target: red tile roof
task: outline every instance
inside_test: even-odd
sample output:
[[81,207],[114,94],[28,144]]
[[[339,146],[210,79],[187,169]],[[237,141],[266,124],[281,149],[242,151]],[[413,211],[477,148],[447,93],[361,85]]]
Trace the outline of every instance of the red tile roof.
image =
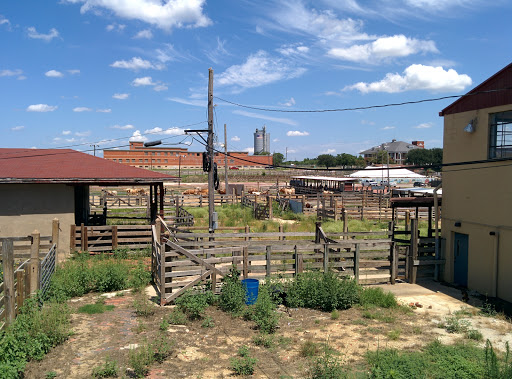
[[120,164],[70,149],[30,149],[0,148],[0,183],[77,183],[100,184],[122,184],[155,183],[174,180],[175,177],[164,174]]

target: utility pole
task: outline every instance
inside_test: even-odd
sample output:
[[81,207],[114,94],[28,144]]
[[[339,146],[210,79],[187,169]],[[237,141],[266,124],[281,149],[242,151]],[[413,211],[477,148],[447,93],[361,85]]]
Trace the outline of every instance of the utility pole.
[[286,147],[285,161],[287,161],[287,154],[288,148]]
[[94,156],[96,156],[95,151],[96,153],[96,147],[99,147],[99,145],[93,144],[89,146],[93,147],[94,151]]
[[227,133],[226,124],[224,124],[224,138],[225,142],[224,145],[224,149],[225,155],[224,153],[225,159],[225,193],[228,194],[228,164],[227,145]]
[[208,183],[208,191],[209,213],[209,232],[212,233],[214,232],[214,173],[214,165],[213,142],[214,137],[213,128],[213,77],[214,73],[212,68],[209,68],[208,95],[208,128],[207,151],[207,155],[209,160]]

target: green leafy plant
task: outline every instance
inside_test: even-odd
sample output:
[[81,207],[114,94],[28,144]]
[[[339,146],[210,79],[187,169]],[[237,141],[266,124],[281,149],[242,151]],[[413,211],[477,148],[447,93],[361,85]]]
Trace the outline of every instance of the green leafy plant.
[[213,300],[210,292],[202,293],[195,293],[190,290],[183,294],[183,295],[176,299],[175,303],[180,310],[187,315],[190,320],[195,320],[203,318],[205,309],[210,305]]
[[471,325],[469,321],[463,319],[459,319],[459,318],[455,316],[446,317],[442,325],[448,333],[463,333],[467,332],[470,326]]
[[257,359],[251,357],[248,346],[242,346],[238,352],[238,357],[231,359],[231,369],[234,371],[235,375],[245,376],[254,374],[254,367],[257,363]]
[[474,329],[470,329],[466,331],[466,338],[477,341],[482,341],[483,339],[483,334],[478,330]]
[[98,378],[102,378],[117,377],[118,373],[118,366],[116,360],[111,360],[108,356],[105,360],[104,364],[94,368],[92,374],[92,376]]
[[340,359],[327,350],[325,350],[322,356],[315,359],[309,371],[309,378],[314,379],[338,379],[347,378],[348,376],[343,367]]
[[129,286],[136,291],[140,291],[148,285],[151,281],[151,272],[147,270],[142,260],[139,260],[136,267],[130,271]]
[[274,333],[278,327],[279,319],[279,315],[276,311],[276,306],[272,301],[267,289],[263,287],[259,292],[257,301],[252,308],[252,319],[256,325],[259,330],[265,333]]
[[146,294],[142,294],[135,299],[133,303],[134,309],[135,307],[135,312],[137,316],[148,317],[154,314],[155,312],[154,306],[152,302],[144,295]]
[[173,343],[169,342],[163,335],[150,344],[146,343],[136,349],[129,350],[129,363],[132,370],[136,377],[141,378],[145,376],[149,373],[149,366],[155,362],[162,363],[165,359],[171,355],[173,348]]
[[176,308],[170,313],[170,314],[168,318],[169,323],[173,325],[186,325],[187,321],[187,316],[180,309]]
[[58,372],[52,371],[48,371],[47,373],[46,371],[45,378],[47,379],[51,379],[56,378],[58,374],[56,373]]
[[245,289],[239,279],[240,273],[234,265],[230,270],[230,274],[225,276],[223,285],[219,300],[219,306],[223,311],[231,313],[234,315],[240,315],[245,307]]
[[512,362],[510,359],[510,349],[508,341],[506,342],[505,347],[505,352],[503,362],[500,362],[496,354],[490,341],[487,339],[485,349],[485,368],[486,378],[493,379],[512,378]]
[[338,320],[340,316],[340,314],[338,310],[333,310],[331,313],[331,320]]
[[274,337],[275,336],[267,334],[261,333],[253,337],[253,343],[258,346],[262,346],[268,349],[273,347],[275,344]]
[[303,357],[313,357],[319,354],[321,349],[320,350],[320,345],[310,340],[306,340],[303,344],[300,349],[300,355]]
[[205,317],[201,325],[201,327],[206,328],[211,328],[215,326],[213,319],[211,317],[207,316],[208,317]]
[[360,297],[360,304],[363,306],[370,306],[372,305],[384,308],[392,308],[397,306],[398,304],[395,297],[393,293],[389,292],[385,292],[382,288],[378,287],[366,287],[361,290]]

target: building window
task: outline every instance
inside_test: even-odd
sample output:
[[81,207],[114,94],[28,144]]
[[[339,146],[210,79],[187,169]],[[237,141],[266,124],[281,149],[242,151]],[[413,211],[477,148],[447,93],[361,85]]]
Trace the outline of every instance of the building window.
[[146,155],[148,155],[148,152],[146,151],[143,153]]
[[139,159],[139,163],[142,163],[143,161],[143,159]]
[[489,151],[489,158],[505,158],[512,157],[512,111],[490,114],[490,128]]

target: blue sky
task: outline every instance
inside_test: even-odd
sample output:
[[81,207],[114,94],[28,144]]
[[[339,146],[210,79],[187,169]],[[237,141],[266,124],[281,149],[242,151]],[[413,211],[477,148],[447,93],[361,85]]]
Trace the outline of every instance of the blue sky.
[[[191,128],[206,128],[208,67],[214,69],[214,95],[236,103],[269,109],[296,110],[343,108],[394,103],[464,93],[510,63],[512,26],[509,19],[512,9],[510,1],[450,0],[266,0],[259,1],[151,0],[7,0],[0,3],[0,113],[1,147],[52,148],[70,146],[78,150],[89,150],[92,143],[104,148],[126,145],[129,139],[149,141],[164,138],[166,143],[191,143],[182,134],[187,125],[205,122]],[[442,119],[437,113],[454,100],[361,111],[314,113],[265,112],[237,107],[215,98],[215,123],[219,144],[224,141],[223,125],[227,124],[229,150],[253,150],[253,131],[265,124],[271,135],[271,151],[284,153],[288,147],[288,159],[300,159],[324,153],[357,153],[362,150],[394,138],[405,141],[424,140],[427,148],[442,146]],[[195,142],[188,148],[201,152],[204,147]]]

